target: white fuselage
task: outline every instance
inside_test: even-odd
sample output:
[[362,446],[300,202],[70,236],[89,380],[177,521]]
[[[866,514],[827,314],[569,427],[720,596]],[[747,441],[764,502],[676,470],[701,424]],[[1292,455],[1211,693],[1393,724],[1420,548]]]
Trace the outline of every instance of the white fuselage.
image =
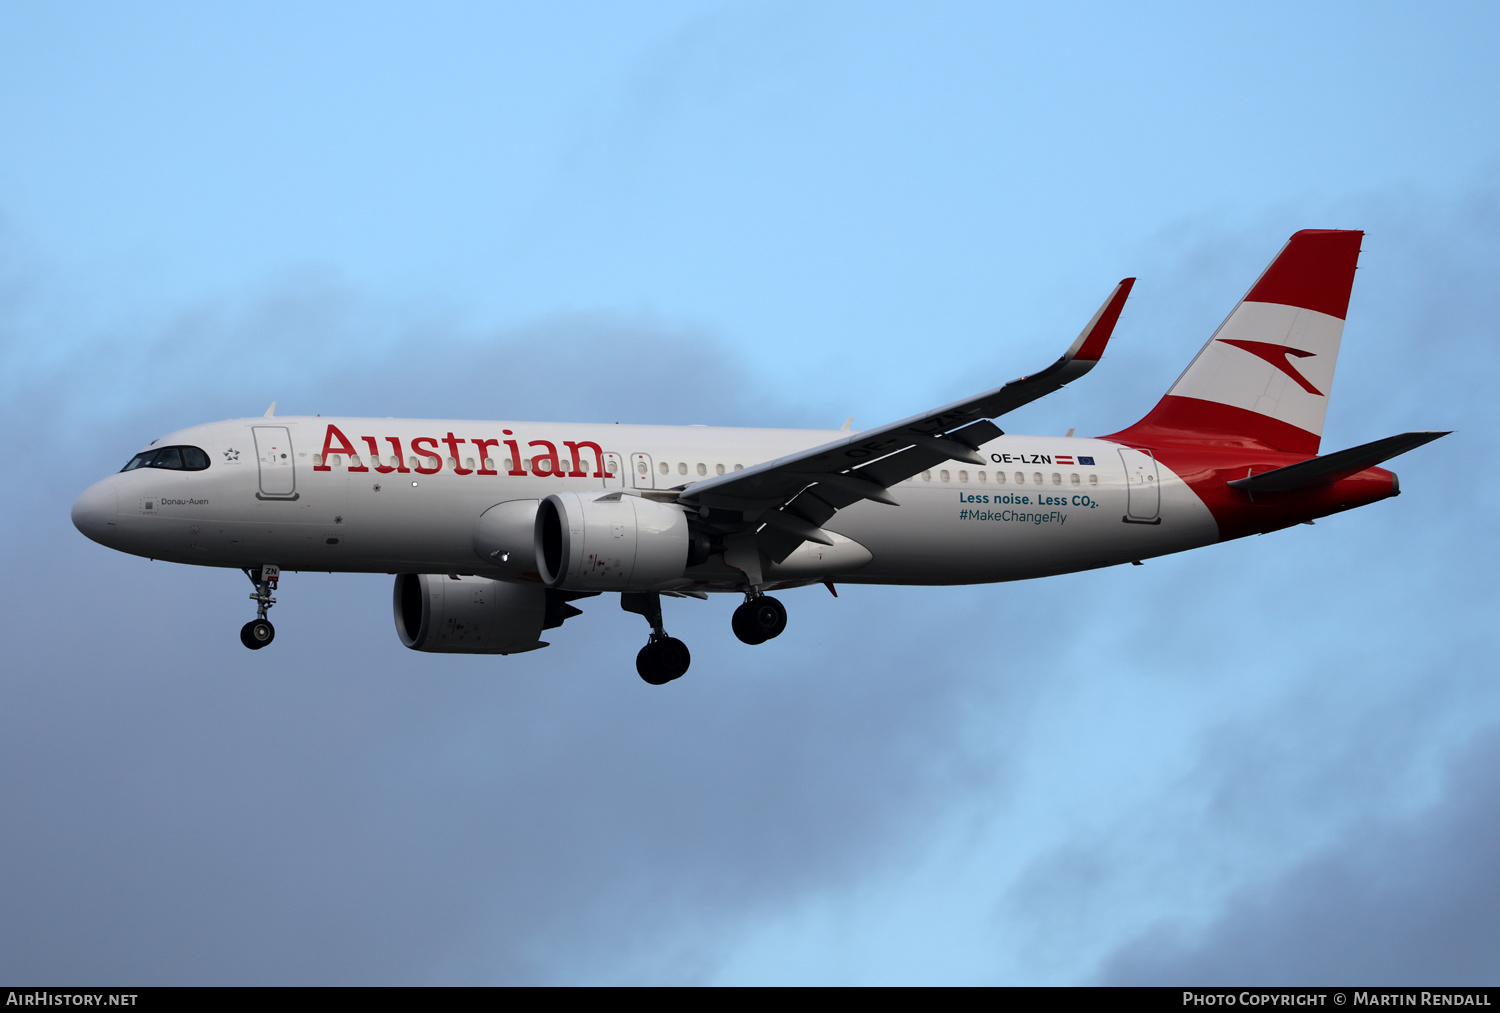
[[[288,417],[239,420],[192,427],[155,441],[155,446],[184,445],[202,448],[212,464],[200,472],[142,468],[109,476],[82,496],[74,515],[90,537],[126,552],[177,562],[244,568],[272,562],[287,570],[467,574],[517,579],[517,566],[499,567],[475,548],[476,523],[487,510],[506,501],[538,501],[553,493],[617,489],[655,497],[693,482],[829,442],[842,435],[838,431],[428,420]],[[856,555],[809,547],[780,572],[767,571],[768,586],[823,580],[866,583],[955,584],[1021,579],[1127,562],[1215,542],[1220,535],[1208,508],[1181,479],[1147,454],[1105,440],[1005,435],[979,448],[987,466],[950,461],[889,489],[898,507],[863,500],[838,512],[825,529],[864,548]],[[688,571],[694,587],[711,591],[743,590],[742,576],[718,559]]]

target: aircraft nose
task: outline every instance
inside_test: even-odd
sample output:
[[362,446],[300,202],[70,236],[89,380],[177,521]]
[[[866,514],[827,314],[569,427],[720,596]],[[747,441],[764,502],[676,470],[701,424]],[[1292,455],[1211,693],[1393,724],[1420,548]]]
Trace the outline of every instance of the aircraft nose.
[[72,522],[81,533],[99,543],[108,545],[116,529],[118,506],[116,490],[111,482],[105,480],[91,486],[80,495],[73,506],[71,513]]

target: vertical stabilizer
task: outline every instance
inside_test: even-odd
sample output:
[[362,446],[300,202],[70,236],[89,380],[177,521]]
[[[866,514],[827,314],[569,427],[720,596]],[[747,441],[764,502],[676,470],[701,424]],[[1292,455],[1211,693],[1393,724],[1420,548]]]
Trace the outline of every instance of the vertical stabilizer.
[[1264,447],[1288,452],[1315,454],[1318,450],[1363,233],[1359,231],[1307,230],[1296,232],[1151,413],[1130,428],[1109,438],[1146,444],[1191,442]]

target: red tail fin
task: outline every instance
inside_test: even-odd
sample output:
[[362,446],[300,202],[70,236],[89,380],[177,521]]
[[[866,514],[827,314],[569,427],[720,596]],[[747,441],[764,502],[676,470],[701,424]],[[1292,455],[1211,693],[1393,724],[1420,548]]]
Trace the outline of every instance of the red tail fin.
[[1105,438],[1144,445],[1190,442],[1252,447],[1315,455],[1318,449],[1363,233],[1359,231],[1303,230],[1293,236],[1154,409],[1134,426]]

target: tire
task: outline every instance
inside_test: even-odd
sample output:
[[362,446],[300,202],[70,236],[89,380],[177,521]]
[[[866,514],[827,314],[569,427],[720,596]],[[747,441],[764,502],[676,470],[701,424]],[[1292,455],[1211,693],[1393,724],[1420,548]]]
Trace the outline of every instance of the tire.
[[739,640],[748,645],[758,645],[764,643],[768,638],[759,631],[755,624],[755,619],[752,602],[746,602],[737,607],[732,616],[731,626],[734,633]]
[[658,662],[667,675],[669,681],[679,678],[687,672],[691,663],[691,656],[686,644],[678,639],[669,637],[657,642]]
[[258,650],[270,644],[274,638],[275,634],[274,628],[269,621],[257,619],[245,624],[240,631],[240,639],[245,647],[252,650]]
[[773,639],[783,633],[787,624],[787,612],[783,605],[773,597],[761,595],[750,602],[752,620],[750,625],[766,640]]
[[670,637],[650,642],[638,653],[636,665],[638,673],[645,682],[652,685],[663,685],[683,676],[690,665],[690,652],[682,641]]

